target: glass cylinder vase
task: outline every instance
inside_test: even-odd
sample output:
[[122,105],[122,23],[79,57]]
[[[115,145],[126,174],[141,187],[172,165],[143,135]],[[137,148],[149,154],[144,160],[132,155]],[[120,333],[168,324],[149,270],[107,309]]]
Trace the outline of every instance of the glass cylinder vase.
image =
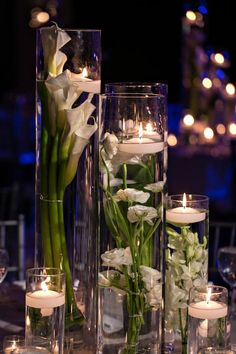
[[228,306],[228,290],[221,286],[212,285],[199,288],[193,288],[190,290],[188,310],[188,354],[202,353],[204,350],[219,349],[223,349],[225,350],[230,349],[230,343],[229,341],[230,335],[227,324]]
[[163,197],[165,188],[166,176],[164,156],[167,120],[166,95],[149,93],[127,93],[106,94],[101,97],[102,105],[99,137],[100,137],[99,151],[100,175],[100,255],[99,278],[99,322],[98,327],[99,353],[125,353],[154,352],[159,353],[161,344],[162,289],[163,275]]
[[165,318],[166,346],[170,348],[175,343],[168,343],[169,332],[174,330],[175,336],[180,337],[182,354],[187,354],[188,320],[188,308],[189,292],[191,288],[205,286],[208,281],[208,250],[209,228],[209,201],[207,196],[188,194],[174,195],[168,196],[165,204],[166,210],[166,230],[168,241],[168,247],[166,257],[166,273],[165,296]]
[[99,30],[64,30],[55,25],[39,29],[37,36],[37,55],[36,118],[36,219],[35,266],[54,267],[63,269],[66,275],[65,331],[66,347],[70,352],[84,346],[94,353],[96,345],[97,299],[96,293],[97,271],[96,253],[97,247],[97,192],[96,183],[98,150],[95,135],[98,125],[97,117],[98,113],[98,95],[100,91],[101,56],[101,34]]

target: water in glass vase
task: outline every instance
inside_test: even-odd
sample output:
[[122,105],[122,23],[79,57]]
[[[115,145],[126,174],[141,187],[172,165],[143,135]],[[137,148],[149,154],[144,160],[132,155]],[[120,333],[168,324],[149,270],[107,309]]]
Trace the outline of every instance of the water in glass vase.
[[62,354],[62,352],[64,337],[64,324],[65,300],[63,294],[59,294],[55,298],[54,290],[49,295],[42,300],[42,297],[35,292],[26,294],[26,346],[37,346],[41,347],[46,348],[52,353]]
[[193,287],[199,287],[207,284],[208,272],[208,198],[204,196],[192,195],[184,195],[183,196],[177,195],[169,196],[166,205],[166,230],[168,238],[168,247],[166,257],[166,273],[165,296],[165,324],[166,330],[174,329],[182,344],[182,354],[187,353],[188,314],[187,307],[189,296],[189,290]]
[[[108,198],[104,200],[104,219],[101,225],[101,230],[107,251],[102,254],[102,265],[99,282],[101,287],[106,286],[100,289],[100,310],[101,330],[100,337],[103,353],[133,353],[158,351],[160,339],[160,318],[161,314],[160,307],[162,292],[161,278],[160,267],[161,247],[160,249],[161,230],[160,225],[162,198],[163,181],[160,181],[163,170],[164,152],[160,151],[155,154],[136,155],[136,163],[132,164],[128,161],[116,165],[118,170],[115,179],[119,180],[119,184],[114,186],[110,185],[110,189],[107,193],[115,196],[115,204]],[[107,223],[116,229],[112,231],[117,234],[116,238],[112,237],[106,228]],[[112,163],[116,164],[115,160],[121,157],[116,155]],[[156,189],[156,193],[150,193],[152,188]],[[116,216],[118,216],[117,225],[114,225]],[[139,214],[144,214],[138,222]],[[138,199],[141,204],[133,203]],[[130,203],[127,198],[134,199]],[[154,184],[155,178],[159,181]],[[130,183],[130,188],[125,183]]]
[[144,87],[146,93],[140,92],[140,87],[135,87],[136,93],[118,92],[101,96],[102,110],[100,125],[99,159],[100,173],[100,232],[99,296],[99,320],[98,329],[100,353],[123,353],[127,354],[160,352],[161,332],[162,277],[163,225],[163,200],[166,178],[166,98],[165,94],[153,94],[148,87]]

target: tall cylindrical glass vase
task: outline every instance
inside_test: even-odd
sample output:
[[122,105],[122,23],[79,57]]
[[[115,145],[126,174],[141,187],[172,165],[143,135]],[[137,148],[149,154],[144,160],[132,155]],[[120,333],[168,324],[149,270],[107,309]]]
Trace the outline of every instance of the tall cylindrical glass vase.
[[208,265],[209,221],[209,200],[207,196],[183,193],[183,195],[169,195],[166,201],[166,231],[168,239],[168,246],[166,258],[165,310],[165,317],[166,333],[174,330],[175,336],[179,337],[182,345],[182,354],[187,354],[188,322],[188,307],[189,293],[191,288],[206,286],[208,281]]
[[99,278],[99,319],[98,332],[100,353],[120,353],[159,352],[161,343],[161,317],[163,270],[163,200],[166,178],[165,164],[164,157],[167,121],[166,94],[144,93],[119,93],[102,95],[101,101],[102,105],[99,136],[100,140],[99,148],[100,172],[100,255]]
[[97,158],[98,151],[95,135],[98,125],[97,117],[98,111],[98,95],[100,91],[101,56],[101,34],[99,30],[63,30],[55,25],[39,29],[37,40],[37,67],[36,106],[36,229],[35,266],[54,267],[63,269],[66,275],[65,332],[65,337],[71,351],[77,348],[75,343],[82,343],[83,347],[88,344],[90,348],[95,348],[97,303],[96,289],[97,275],[96,253],[97,247],[97,196],[96,192]]

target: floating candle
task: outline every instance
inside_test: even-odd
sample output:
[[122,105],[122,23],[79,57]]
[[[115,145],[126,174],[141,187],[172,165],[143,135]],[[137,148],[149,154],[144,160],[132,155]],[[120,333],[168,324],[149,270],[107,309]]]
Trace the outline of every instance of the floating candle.
[[166,212],[166,217],[167,221],[174,223],[181,223],[186,224],[199,222],[205,220],[206,216],[205,212],[194,208],[188,207],[186,206],[187,202],[186,198],[186,194],[184,192],[182,204],[184,206],[180,207],[177,207],[172,209],[168,209]]

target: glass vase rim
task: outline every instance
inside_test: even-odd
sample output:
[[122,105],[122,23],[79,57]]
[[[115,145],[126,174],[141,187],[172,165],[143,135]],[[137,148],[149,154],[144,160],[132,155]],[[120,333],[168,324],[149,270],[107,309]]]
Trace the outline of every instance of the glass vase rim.
[[[60,275],[64,276],[65,274],[65,272],[59,268],[55,267],[33,267],[26,269],[26,271],[27,275],[38,276],[42,277],[45,276],[58,276]],[[41,271],[49,271],[49,270],[53,271],[57,271],[54,273],[50,273],[52,272],[45,274],[39,272]]]
[[105,87],[112,86],[120,86],[137,87],[141,87],[158,86],[163,86],[168,87],[168,84],[163,82],[157,82],[143,81],[145,82],[137,81],[138,82],[132,81],[125,82],[119,81],[114,81],[116,82],[111,82],[105,83]]
[[[186,194],[186,201],[189,202],[193,203],[196,202],[209,202],[209,197],[207,195],[191,193],[185,193],[181,194],[179,193],[177,194],[172,194],[167,196],[167,201],[171,201],[182,202],[183,200],[183,195]],[[192,197],[189,199],[190,195]]]
[[[208,284],[202,287],[196,287],[192,288],[192,290],[200,293],[207,293],[208,291],[208,289],[212,289],[212,290],[216,289],[220,289],[216,292],[219,293],[219,291],[223,292],[224,291],[228,292],[228,288],[227,290],[226,286],[214,284]],[[211,292],[211,294],[215,294],[217,293]]]
[[[91,33],[96,32],[101,33],[102,31],[101,29],[85,28],[62,28],[58,27],[57,29],[60,31],[73,32],[86,32],[90,33],[91,31]],[[53,26],[43,26],[45,27],[41,27],[36,30],[40,31],[45,29],[49,29]]]
[[101,97],[104,98],[114,98],[119,99],[117,98],[132,99],[138,98],[141,99],[152,99],[160,97],[165,97],[165,95],[161,93],[152,93],[148,92],[138,93],[133,92],[131,93],[122,93],[118,92],[120,93],[105,93],[101,94]]

